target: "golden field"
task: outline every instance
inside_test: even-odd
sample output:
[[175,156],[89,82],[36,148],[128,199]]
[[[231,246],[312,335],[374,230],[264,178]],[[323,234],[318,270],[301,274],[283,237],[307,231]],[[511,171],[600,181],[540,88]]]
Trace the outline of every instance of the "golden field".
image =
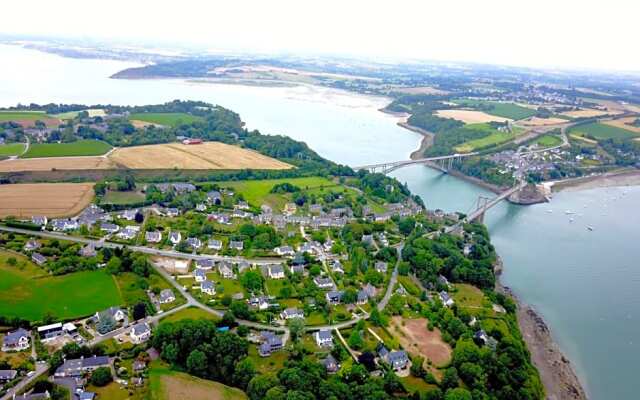
[[510,119],[491,115],[481,111],[471,110],[467,110],[453,109],[451,110],[438,110],[436,113],[437,116],[445,118],[450,118],[458,120],[468,124],[483,123],[491,122],[493,121],[498,122],[502,122],[511,121]]
[[38,183],[36,184],[12,184],[0,185],[0,217],[14,216],[19,217],[30,217],[34,215],[43,215],[49,217],[64,217],[76,215],[90,203],[94,195],[93,183]]

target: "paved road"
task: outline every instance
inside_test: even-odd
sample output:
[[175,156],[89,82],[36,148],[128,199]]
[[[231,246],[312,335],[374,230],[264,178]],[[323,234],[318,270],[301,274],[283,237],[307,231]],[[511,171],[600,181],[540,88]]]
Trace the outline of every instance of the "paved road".
[[393,293],[393,289],[397,283],[398,273],[398,268],[401,261],[402,263],[402,251],[404,246],[404,242],[401,242],[397,248],[398,258],[384,296],[382,300],[378,303],[377,307],[380,312],[385,308],[389,301]]
[[284,259],[275,257],[271,258],[247,259],[240,257],[234,257],[210,255],[202,255],[183,253],[171,250],[162,250],[149,247],[139,246],[130,246],[102,240],[96,240],[73,236],[62,233],[46,231],[35,231],[4,226],[0,226],[0,231],[10,232],[53,239],[70,241],[78,243],[91,244],[108,248],[121,248],[126,247],[134,251],[152,255],[163,256],[175,258],[190,259],[212,259],[216,261],[229,261],[238,263],[244,261],[254,264],[266,264],[281,263],[285,261]]
[[18,393],[26,387],[32,382],[39,377],[48,371],[49,367],[47,363],[36,363],[35,373],[29,377],[26,378],[21,381],[15,386],[7,391],[7,392],[0,400],[11,400],[13,397],[13,395]]

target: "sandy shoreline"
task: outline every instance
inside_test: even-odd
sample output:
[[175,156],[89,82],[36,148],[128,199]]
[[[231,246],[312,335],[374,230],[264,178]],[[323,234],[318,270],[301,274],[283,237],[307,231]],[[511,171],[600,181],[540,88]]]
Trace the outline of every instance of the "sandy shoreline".
[[579,178],[575,178],[562,181],[551,182],[547,184],[553,192],[566,191],[578,191],[604,187],[639,186],[640,186],[640,169],[625,169],[598,175]]

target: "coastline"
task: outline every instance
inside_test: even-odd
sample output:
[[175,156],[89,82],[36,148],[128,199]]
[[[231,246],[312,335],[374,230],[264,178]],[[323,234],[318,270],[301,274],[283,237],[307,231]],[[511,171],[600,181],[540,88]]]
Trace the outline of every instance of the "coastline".
[[503,263],[499,255],[495,267],[496,279],[496,291],[512,298],[517,303],[516,317],[522,336],[531,355],[531,360],[539,372],[540,378],[545,390],[547,400],[588,400],[587,395],[569,359],[565,356],[555,340],[550,329],[540,314],[532,307],[520,300],[509,287],[502,285],[500,277],[503,269]]
[[[509,287],[503,286],[500,279],[503,268],[502,261],[499,257],[495,267],[496,273],[496,290],[511,297],[517,304],[516,316],[518,325],[526,345],[531,355],[531,360],[537,369],[548,400],[588,400],[587,395],[569,359],[564,355],[543,318],[530,306],[520,300]],[[391,112],[381,109],[380,111],[393,115],[401,119],[397,124],[404,128],[420,134],[423,136],[418,149],[411,153],[411,159],[418,159],[433,142],[433,133],[424,130],[410,125],[406,122],[407,114]],[[500,188],[456,171],[449,171],[450,174],[496,193],[500,193]],[[637,171],[637,178],[640,183],[640,171]],[[425,164],[433,168],[438,169],[436,165]]]
[[574,178],[560,181],[549,182],[545,184],[551,192],[570,191],[579,191],[597,188],[610,187],[633,186],[640,186],[640,169],[630,168],[587,177]]

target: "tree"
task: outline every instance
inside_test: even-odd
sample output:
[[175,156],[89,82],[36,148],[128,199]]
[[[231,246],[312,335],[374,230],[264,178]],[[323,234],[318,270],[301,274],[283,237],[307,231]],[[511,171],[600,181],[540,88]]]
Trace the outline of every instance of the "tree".
[[356,350],[357,350],[361,349],[364,344],[364,341],[359,331],[355,329],[354,329],[350,335],[348,341],[348,345],[352,348]]
[[293,318],[288,320],[288,324],[293,340],[295,341],[299,340],[302,336],[303,332],[304,332],[305,324],[304,318]]
[[400,221],[398,225],[398,228],[403,235],[408,236],[412,232],[415,227],[415,219],[408,217],[410,218],[405,218]]
[[110,315],[108,313],[104,313],[100,315],[100,318],[96,326],[97,331],[102,334],[105,334],[114,330],[116,326],[116,322],[114,318]]
[[381,327],[387,326],[388,325],[388,321],[387,317],[381,314],[377,307],[374,307],[370,315],[370,321],[375,325]]
[[457,388],[459,379],[457,371],[455,367],[451,367],[446,370],[442,379],[441,383],[441,387],[444,389]]
[[472,400],[473,398],[471,394],[468,390],[461,388],[457,388],[455,389],[451,389],[447,391],[445,395],[444,400]]
[[186,363],[187,370],[190,374],[201,377],[205,377],[205,373],[207,369],[207,357],[204,352],[196,349],[190,352],[187,358]]
[[246,390],[250,381],[256,374],[256,369],[253,361],[247,357],[242,360],[236,364],[235,369],[232,380],[234,385],[242,389],[242,390]]
[[144,302],[140,302],[136,304],[135,304],[133,308],[133,312],[132,312],[134,320],[138,320],[142,319],[146,317],[146,305]]
[[424,358],[420,356],[415,356],[412,360],[410,371],[412,375],[418,378],[422,378],[424,377],[426,372],[423,367],[424,362]]
[[137,212],[135,215],[135,222],[139,224],[141,224],[144,220],[144,216],[141,212]]
[[93,371],[91,376],[90,381],[93,385],[100,387],[106,386],[108,384],[113,380],[110,367],[100,367]]
[[263,284],[263,278],[259,272],[250,270],[242,274],[240,278],[241,284],[248,290],[253,292],[257,291],[262,290]]
[[279,385],[279,381],[277,377],[273,374],[261,374],[257,375],[251,379],[247,387],[247,394],[250,400],[262,400],[265,396],[268,390]]

